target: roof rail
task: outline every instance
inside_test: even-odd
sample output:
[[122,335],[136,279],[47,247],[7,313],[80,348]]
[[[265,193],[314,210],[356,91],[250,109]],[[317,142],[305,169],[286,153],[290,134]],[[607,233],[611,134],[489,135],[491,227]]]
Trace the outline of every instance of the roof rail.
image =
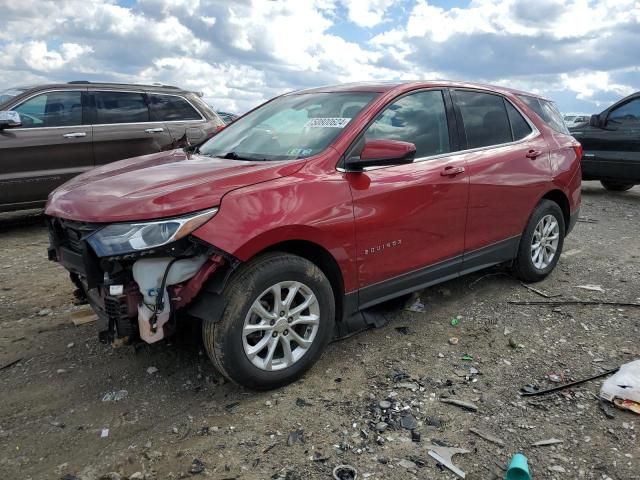
[[120,82],[104,82],[100,81],[94,82],[86,80],[75,80],[67,82],[69,84],[93,84],[116,85],[137,85],[155,87],[159,87],[172,89],[181,90],[179,87],[175,86],[162,84],[157,82],[149,85],[149,84],[124,83]]

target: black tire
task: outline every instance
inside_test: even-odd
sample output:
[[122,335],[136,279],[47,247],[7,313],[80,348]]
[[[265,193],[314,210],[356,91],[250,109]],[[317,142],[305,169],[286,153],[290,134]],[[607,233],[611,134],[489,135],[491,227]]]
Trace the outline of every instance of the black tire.
[[[535,208],[521,237],[517,256],[514,262],[514,273],[521,280],[525,282],[537,282],[542,280],[548,276],[555,267],[561,255],[566,230],[563,212],[556,202],[544,199]],[[532,256],[532,248],[535,230],[541,220],[548,215],[552,215],[555,219],[558,225],[558,242],[555,253],[553,257],[546,267],[542,268],[538,268],[534,263]]]
[[[323,272],[316,265],[301,257],[285,253],[276,253],[264,254],[241,267],[231,280],[224,292],[226,303],[219,321],[203,321],[203,341],[209,357],[215,366],[226,378],[235,383],[254,390],[267,390],[281,387],[298,379],[318,360],[334,334],[335,312],[335,302],[332,287]],[[301,282],[315,295],[319,309],[319,325],[313,341],[304,354],[293,364],[280,370],[272,371],[262,369],[252,363],[245,352],[243,344],[243,329],[245,320],[254,302],[259,299],[266,290],[280,282]],[[260,333],[262,340],[266,337],[266,333]],[[286,335],[287,331],[279,333]]]
[[600,182],[605,189],[609,191],[613,191],[620,192],[627,191],[633,188],[634,184],[630,184],[611,181],[606,181],[602,180]]

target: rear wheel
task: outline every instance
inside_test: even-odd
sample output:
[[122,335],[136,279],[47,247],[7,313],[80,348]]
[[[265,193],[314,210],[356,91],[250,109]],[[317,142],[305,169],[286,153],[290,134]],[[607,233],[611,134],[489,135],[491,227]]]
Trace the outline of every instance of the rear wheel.
[[617,182],[607,181],[602,181],[600,182],[605,189],[609,191],[619,191],[617,192],[627,191],[633,188],[634,184],[630,184]]
[[249,263],[231,281],[225,292],[227,303],[221,318],[218,322],[206,321],[203,325],[203,339],[208,354],[216,367],[231,381],[256,390],[265,390],[279,387],[296,380],[317,361],[332,336],[335,316],[335,301],[330,283],[318,267],[304,258],[284,253],[275,253],[263,256]]
[[565,234],[565,225],[563,212],[555,202],[545,199],[540,202],[534,211],[521,238],[518,253],[514,265],[514,270],[518,278],[526,282],[535,282],[543,280],[555,268],[562,250]]

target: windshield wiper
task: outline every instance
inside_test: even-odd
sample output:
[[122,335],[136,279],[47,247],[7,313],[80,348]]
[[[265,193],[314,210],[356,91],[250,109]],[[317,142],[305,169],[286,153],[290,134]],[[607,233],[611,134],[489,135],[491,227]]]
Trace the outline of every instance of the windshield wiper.
[[222,156],[217,155],[221,158],[235,160],[256,161],[265,161],[268,159],[262,158],[257,158],[241,155],[240,155],[236,152],[232,151],[227,153]]

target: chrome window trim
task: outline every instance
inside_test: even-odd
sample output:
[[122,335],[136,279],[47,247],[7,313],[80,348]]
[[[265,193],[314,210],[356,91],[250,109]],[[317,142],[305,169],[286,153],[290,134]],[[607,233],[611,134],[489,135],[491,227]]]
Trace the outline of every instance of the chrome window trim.
[[[71,128],[85,128],[111,126],[142,125],[162,123],[167,123],[171,124],[180,123],[193,123],[202,122],[206,123],[209,121],[202,114],[188,99],[183,96],[178,94],[162,93],[152,92],[153,94],[173,96],[181,98],[187,102],[200,116],[200,119],[192,120],[182,120],[160,121],[161,120],[142,122],[130,122],[102,124],[91,124],[93,123],[66,126],[48,127],[22,127],[12,128],[11,131],[54,129]],[[10,111],[21,105],[25,102],[36,96],[52,92],[66,92],[70,91],[89,92],[101,91],[102,92],[118,92],[146,94],[150,92],[135,90],[109,89],[90,89],[88,86],[85,90],[69,89],[55,89],[40,91],[18,102],[10,107]]]
[[[463,154],[474,153],[487,150],[520,144],[530,140],[540,134],[540,132],[535,125],[525,113],[507,97],[497,92],[487,91],[482,90],[464,89],[489,94],[498,95],[511,104],[522,116],[532,130],[529,134],[521,139],[505,143],[454,151],[440,154],[416,158],[410,165],[440,158]],[[357,173],[394,167],[392,164],[391,166],[382,166],[366,167],[361,170],[350,170],[340,167],[336,167],[336,170],[342,173]]]

